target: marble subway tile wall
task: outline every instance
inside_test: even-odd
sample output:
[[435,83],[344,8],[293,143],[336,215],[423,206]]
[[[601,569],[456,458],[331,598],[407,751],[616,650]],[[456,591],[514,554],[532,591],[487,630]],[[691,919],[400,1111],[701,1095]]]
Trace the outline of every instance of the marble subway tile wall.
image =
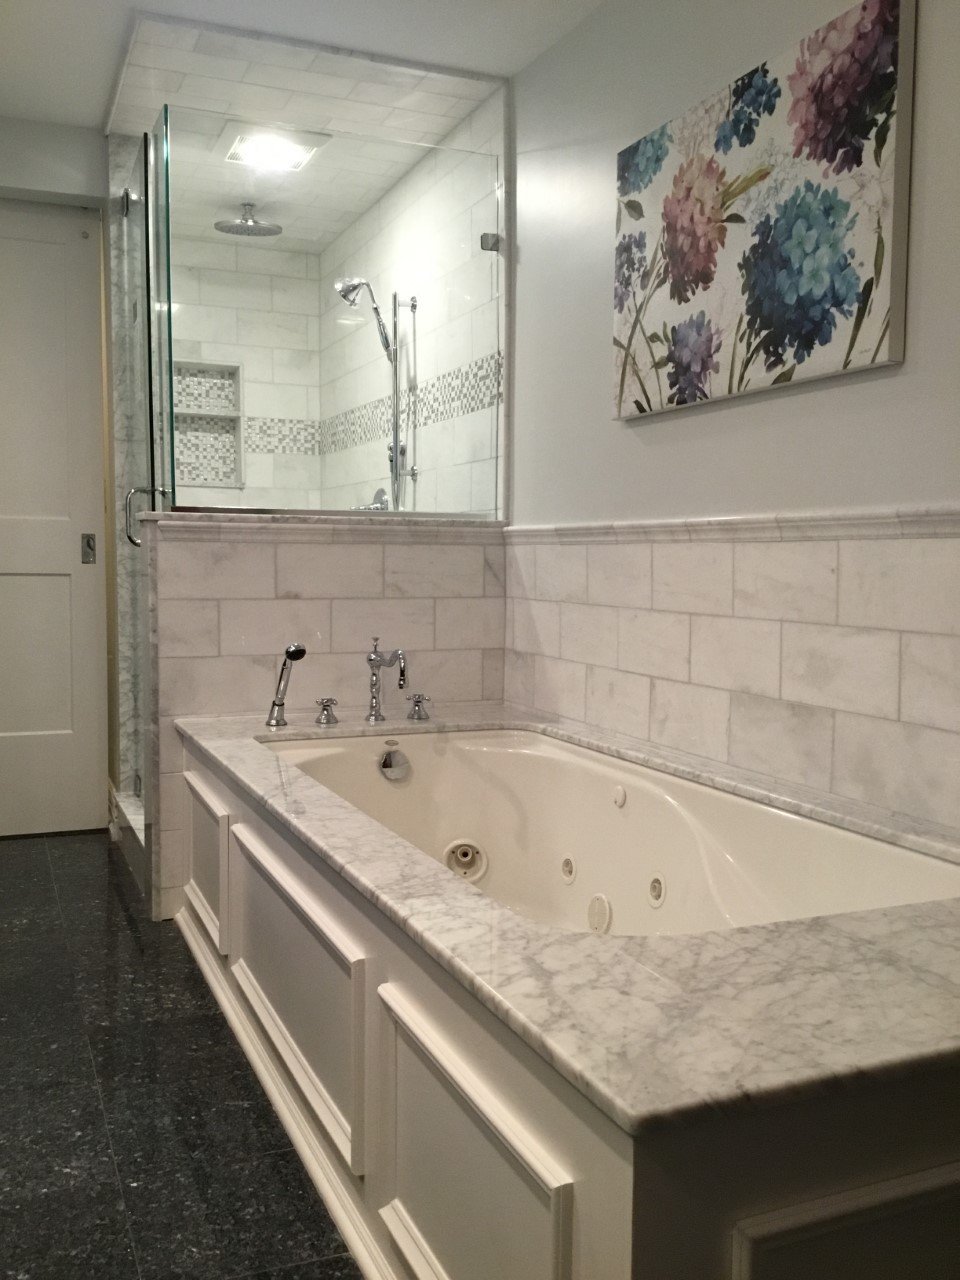
[[[774,778],[950,827],[960,827],[960,527],[955,519],[857,521],[859,536],[837,536],[839,520],[799,520],[788,524],[725,520],[726,535],[706,522],[577,530],[507,529],[505,697],[510,701]],[[931,529],[937,536],[907,536],[907,529]]]
[[[391,292],[418,296],[416,367],[416,428],[409,461],[421,472],[415,486],[408,482],[405,505],[409,509],[496,515],[498,484],[498,423],[501,399],[501,339],[504,323],[500,254],[479,249],[481,232],[504,233],[503,210],[498,194],[503,137],[503,98],[498,91],[461,124],[330,246],[321,257],[321,404],[323,420],[333,426],[333,440],[324,447],[323,506],[337,510],[372,501],[375,488],[388,485],[386,446],[389,435],[390,368],[379,345],[367,302],[347,310],[332,287],[339,277],[361,276],[371,281],[388,324]],[[401,309],[402,384],[411,383],[410,313]],[[404,425],[413,420],[412,406],[405,404]]]
[[369,673],[364,660],[372,635],[380,635],[382,648],[403,647],[408,657],[408,687],[398,693],[395,670],[384,675],[384,704],[391,712],[406,711],[405,693],[426,692],[441,710],[444,702],[497,701],[503,692],[504,554],[501,528],[484,525],[400,529],[384,520],[348,520],[349,528],[285,519],[168,517],[143,523],[149,548],[156,623],[154,655],[159,724],[158,773],[159,810],[155,815],[155,880],[163,914],[176,909],[183,878],[185,797],[180,743],[172,724],[179,715],[254,713],[267,716],[284,647],[294,640],[304,643],[309,653],[294,669],[287,701],[290,710],[314,710],[319,696],[337,696],[341,721],[361,720],[369,697]]
[[178,504],[319,509],[321,501],[319,370],[320,255],[264,247],[223,236],[222,242],[174,236],[171,247],[174,345],[175,360],[241,366],[243,415],[243,487],[178,483]]
[[116,581],[117,763],[116,790],[130,797],[141,788],[143,765],[143,728],[145,697],[142,680],[143,608],[143,581],[141,556],[126,538],[124,502],[128,489],[149,484],[149,450],[146,439],[148,413],[142,299],[145,241],[141,221],[123,217],[121,193],[130,185],[142,139],[113,133],[108,140],[110,200],[106,229],[109,252],[110,402],[114,472],[112,497]]

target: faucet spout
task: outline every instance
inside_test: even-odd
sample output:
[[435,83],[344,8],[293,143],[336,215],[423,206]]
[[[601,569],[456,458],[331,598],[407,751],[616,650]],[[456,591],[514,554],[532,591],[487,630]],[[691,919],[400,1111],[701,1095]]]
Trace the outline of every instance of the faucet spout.
[[381,698],[382,684],[381,670],[385,667],[399,666],[398,688],[402,690],[406,684],[406,659],[403,649],[397,648],[386,654],[379,650],[379,637],[373,637],[372,649],[366,656],[366,661],[370,669],[370,703],[366,719],[368,723],[375,724],[385,720],[382,710]]

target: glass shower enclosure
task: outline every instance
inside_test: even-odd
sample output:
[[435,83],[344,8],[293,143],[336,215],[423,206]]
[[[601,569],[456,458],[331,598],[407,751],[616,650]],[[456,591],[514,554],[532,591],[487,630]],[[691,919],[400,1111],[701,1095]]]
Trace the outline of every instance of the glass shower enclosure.
[[164,112],[151,134],[110,140],[111,202],[110,212],[112,397],[113,401],[115,610],[111,720],[111,772],[115,817],[126,857],[146,895],[151,886],[150,783],[150,725],[156,722],[149,677],[147,575],[137,515],[144,510],[157,509],[170,491],[167,483],[170,427],[169,364],[169,283],[166,180],[167,122]]
[[[173,107],[169,112],[170,311],[172,429],[169,485],[176,508],[443,513],[493,520],[503,508],[501,450],[504,216],[501,175],[502,123],[489,111],[489,137],[467,119],[442,144],[423,144],[327,129],[307,132],[268,122],[239,123],[226,113]],[[280,168],[284,152],[300,148],[299,168]]]

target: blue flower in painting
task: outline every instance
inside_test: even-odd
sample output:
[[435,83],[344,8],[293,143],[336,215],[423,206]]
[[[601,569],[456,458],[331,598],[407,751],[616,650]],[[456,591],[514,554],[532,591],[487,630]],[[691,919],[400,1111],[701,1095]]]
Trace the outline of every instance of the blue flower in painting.
[[698,314],[671,328],[666,360],[668,385],[671,389],[667,402],[678,405],[689,404],[709,398],[707,385],[710,374],[718,371],[719,366],[716,357],[722,344],[721,334],[713,332],[712,324],[702,309]]
[[752,144],[762,115],[773,115],[782,92],[777,79],[769,76],[768,64],[764,63],[736,81],[732,88],[730,106],[726,117],[718,127],[715,142],[715,150],[728,154],[736,140],[742,148]]
[[621,197],[644,190],[660,171],[667,156],[671,140],[666,124],[618,154],[618,190]]
[[857,219],[850,216],[850,204],[839,197],[836,189],[821,188],[808,180],[776,208],[775,216],[766,215],[755,228],[753,241],[741,260],[742,289],[746,299],[747,328],[752,341],[759,341],[768,371],[783,364],[788,352],[799,365],[819,346],[828,346],[834,335],[838,317],[849,317],[860,299],[860,279],[853,261],[853,252],[844,244]]
[[729,116],[722,121],[717,130],[715,145],[715,150],[723,152],[725,154],[731,150],[736,137],[734,125]]
[[622,237],[616,247],[615,262],[614,303],[617,313],[622,314],[625,306],[633,296],[633,281],[646,270],[646,237],[644,232],[640,232]]

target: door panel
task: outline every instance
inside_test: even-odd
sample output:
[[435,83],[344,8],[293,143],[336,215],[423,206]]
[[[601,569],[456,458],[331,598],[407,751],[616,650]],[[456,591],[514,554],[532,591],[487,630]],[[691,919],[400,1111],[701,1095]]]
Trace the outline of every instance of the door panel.
[[[100,291],[100,223],[96,212],[0,200],[0,644],[0,835],[99,827],[106,824],[106,675]],[[96,535],[97,563],[81,564],[81,534]]]

